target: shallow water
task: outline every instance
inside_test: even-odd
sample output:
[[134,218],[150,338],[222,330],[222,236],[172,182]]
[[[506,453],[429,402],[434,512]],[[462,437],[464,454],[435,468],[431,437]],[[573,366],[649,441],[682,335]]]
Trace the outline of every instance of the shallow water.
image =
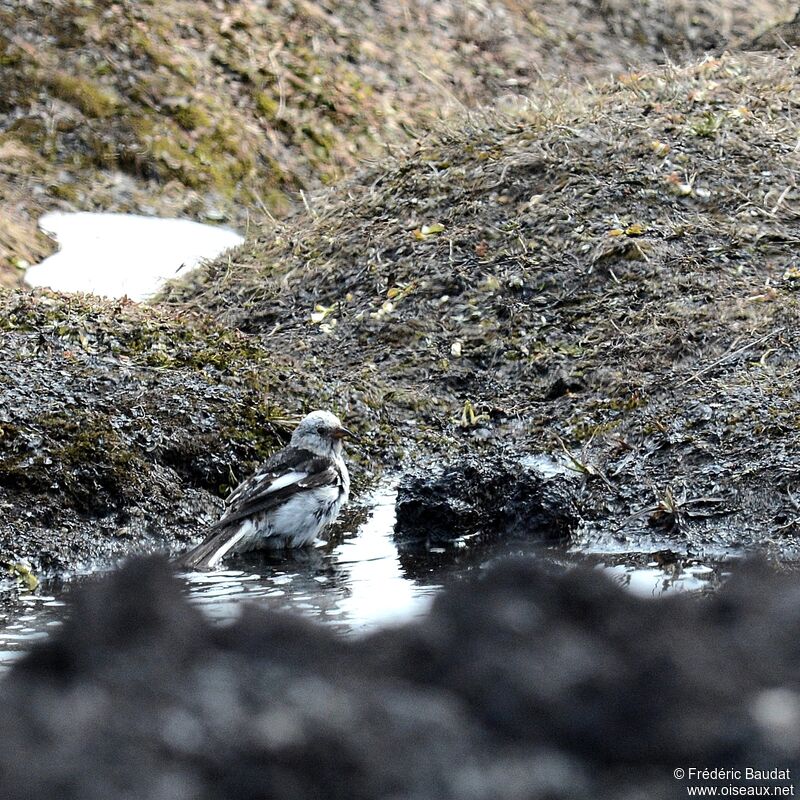
[[81,212],[75,213],[53,212],[40,218],[40,228],[57,239],[60,250],[26,271],[26,282],[33,287],[46,287],[59,291],[92,293],[111,298],[127,297],[133,300],[143,300],[153,295],[166,281],[192,269],[205,259],[211,259],[242,242],[243,238],[236,232],[222,227],[201,224],[192,220],[160,218],[126,214]]
[[255,601],[267,608],[289,609],[334,625],[347,632],[360,632],[381,625],[403,622],[425,612],[439,586],[422,584],[408,576],[401,566],[397,551],[391,539],[394,520],[395,491],[389,486],[384,486],[371,497],[369,516],[356,533],[332,548],[327,547],[298,552],[280,560],[256,553],[240,556],[233,560],[234,569],[186,575],[192,601],[200,605],[209,616],[219,620],[231,620],[237,616],[242,601]]
[[65,599],[54,594],[41,593],[41,589],[35,593],[21,596],[16,611],[0,629],[0,670],[10,667],[15,661],[26,653],[35,643],[47,638],[50,632],[63,624],[63,618],[67,611],[67,603]]
[[[517,542],[419,555],[399,554],[392,538],[396,494],[392,483],[384,483],[365,502],[370,512],[356,532],[331,545],[297,552],[286,559],[255,553],[230,560],[227,569],[204,573],[188,573],[183,576],[189,598],[210,618],[224,624],[237,618],[244,603],[254,603],[267,609],[292,610],[353,636],[383,626],[401,623],[425,614],[442,585],[480,571],[499,556],[532,555],[567,569],[581,563],[603,570],[620,585],[639,596],[654,597],[673,592],[701,592],[716,588],[726,575],[720,566],[661,564],[630,553],[589,554],[553,546],[545,547]],[[68,583],[45,584],[35,593],[21,597],[17,608],[0,630],[0,670],[6,668],[63,622],[69,612],[68,597],[70,590],[89,578],[84,576]]]
[[[403,568],[391,537],[394,521],[395,493],[390,483],[378,489],[367,501],[370,509],[367,519],[354,534],[333,545],[305,550],[280,558],[257,553],[238,556],[228,562],[229,568],[205,573],[196,572],[182,575],[190,601],[198,605],[208,617],[223,623],[235,620],[246,601],[270,609],[291,610],[332,625],[343,632],[356,634],[379,626],[400,623],[425,613],[441,585],[436,582],[422,582],[410,577]],[[0,669],[7,667],[61,623],[69,612],[68,597],[70,591],[90,577],[77,578],[67,585],[43,584],[37,592],[21,597],[19,606],[0,630]]]
[[657,597],[666,593],[701,592],[717,589],[728,574],[719,567],[700,564],[689,565],[681,568],[667,568],[652,562],[644,566],[635,566],[627,564],[601,564],[600,568],[622,587],[641,597]]

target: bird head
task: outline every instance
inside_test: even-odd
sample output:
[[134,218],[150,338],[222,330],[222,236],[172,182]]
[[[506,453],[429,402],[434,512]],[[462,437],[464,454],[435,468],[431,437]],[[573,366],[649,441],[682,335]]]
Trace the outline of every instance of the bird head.
[[342,453],[342,443],[344,438],[356,438],[352,432],[343,426],[338,417],[331,412],[319,410],[309,413],[299,424],[292,435],[291,442],[292,446],[310,451],[318,455],[331,457]]

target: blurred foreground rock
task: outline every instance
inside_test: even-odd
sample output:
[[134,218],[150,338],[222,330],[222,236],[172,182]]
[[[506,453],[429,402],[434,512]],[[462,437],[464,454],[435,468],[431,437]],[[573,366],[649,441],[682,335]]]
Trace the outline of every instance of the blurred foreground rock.
[[795,767],[800,749],[800,579],[755,568],[740,573],[718,594],[704,601],[688,598],[648,601],[626,594],[601,575],[578,570],[557,576],[528,561],[505,562],[476,583],[460,585],[440,596],[427,620],[352,641],[298,618],[249,610],[230,627],[213,627],[183,598],[181,587],[161,562],[140,561],[80,592],[69,624],[17,666],[0,685],[0,797],[20,798],[181,800],[185,798],[516,798],[677,797],[673,769],[692,766]]

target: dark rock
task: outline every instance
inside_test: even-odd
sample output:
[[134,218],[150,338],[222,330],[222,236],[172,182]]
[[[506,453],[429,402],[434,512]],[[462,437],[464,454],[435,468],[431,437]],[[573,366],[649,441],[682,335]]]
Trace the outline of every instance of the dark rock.
[[565,540],[573,532],[579,520],[574,501],[576,482],[561,476],[546,478],[535,470],[505,456],[478,456],[472,455],[434,475],[420,474],[407,477],[400,484],[396,506],[395,540],[405,545],[442,545],[463,537],[479,534],[486,538],[500,536],[552,541]]
[[585,391],[586,387],[583,381],[573,378],[567,374],[561,373],[555,377],[547,389],[544,399],[550,401],[560,398],[570,393],[575,393]]
[[499,798],[518,799],[622,797],[674,798],[678,796],[673,772],[678,766],[775,767],[793,769],[800,765],[800,580],[753,567],[704,602],[684,597],[650,602],[625,593],[600,573],[575,570],[562,575],[522,559],[501,563],[477,581],[460,583],[441,595],[427,618],[415,624],[351,640],[299,618],[250,609],[233,625],[216,628],[182,597],[181,587],[161,562],[138,562],[80,591],[70,620],[60,632],[21,661],[0,685],[0,795],[7,800],[48,796],[62,800],[181,800],[281,798]]

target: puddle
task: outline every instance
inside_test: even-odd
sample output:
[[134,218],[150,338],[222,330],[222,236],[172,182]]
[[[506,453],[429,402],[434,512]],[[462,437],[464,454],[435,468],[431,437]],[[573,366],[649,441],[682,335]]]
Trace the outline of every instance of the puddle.
[[8,667],[28,651],[33,644],[45,638],[55,629],[62,624],[67,605],[65,599],[49,594],[37,594],[19,596],[16,609],[9,615],[9,622],[0,627],[0,671]]
[[566,454],[556,454],[554,455],[543,453],[532,454],[521,459],[522,464],[537,471],[543,478],[550,478],[558,476],[576,477],[582,474],[577,465],[577,462],[570,460]]
[[676,566],[664,567],[651,563],[642,567],[626,564],[610,565],[605,563],[597,566],[622,587],[641,597],[657,597],[669,593],[704,592],[717,589],[728,575],[719,568],[701,564],[696,564],[680,567]]
[[[454,548],[445,554],[429,553],[415,556],[398,552],[392,538],[396,494],[393,484],[386,482],[364,501],[370,514],[355,533],[333,544],[292,553],[288,558],[256,552],[232,558],[224,570],[183,574],[189,599],[210,618],[221,623],[235,621],[245,603],[254,603],[266,609],[291,610],[332,626],[345,634],[356,635],[379,627],[404,622],[424,614],[443,584],[481,570],[501,556],[533,555],[568,569],[584,564],[603,570],[624,588],[642,597],[657,597],[670,592],[702,592],[717,588],[727,575],[722,566],[688,562],[662,563],[640,553],[589,553],[521,542],[499,542],[492,546]],[[0,672],[61,623],[69,609],[64,597],[87,577],[64,584],[43,584],[36,594],[23,596],[0,628]]]
[[209,616],[220,621],[236,619],[243,601],[253,601],[268,608],[289,609],[334,625],[341,630],[352,633],[362,632],[378,626],[404,622],[426,611],[439,586],[421,583],[409,577],[401,566],[396,548],[391,538],[394,521],[395,491],[389,486],[384,486],[372,496],[370,516],[357,532],[335,547],[298,551],[286,559],[270,561],[270,557],[262,553],[241,555],[228,562],[237,568],[206,573],[196,572],[185,576],[190,588],[190,600],[200,605]]
[[133,300],[144,300],[156,292],[166,281],[195,267],[204,259],[211,259],[244,241],[239,234],[229,229],[203,224],[185,219],[172,219],[123,214],[80,212],[76,213],[52,212],[40,218],[40,228],[55,237],[60,247],[59,251],[26,271],[26,282],[33,287],[47,287],[58,291],[92,293],[112,298],[128,297]]
[[[333,626],[344,633],[358,634],[380,626],[401,623],[425,613],[442,584],[419,581],[411,577],[401,563],[391,536],[394,523],[395,491],[389,483],[378,489],[368,500],[369,516],[356,532],[336,545],[295,552],[288,558],[270,557],[263,553],[244,554],[230,560],[228,569],[184,574],[189,599],[213,620],[224,623],[236,619],[245,603],[253,603],[268,609],[291,610]],[[18,607],[8,615],[8,624],[0,628],[0,671],[6,668],[63,621],[68,609],[66,597],[71,589],[89,578],[74,579],[68,586],[52,587],[45,583],[36,594],[23,596]]]

